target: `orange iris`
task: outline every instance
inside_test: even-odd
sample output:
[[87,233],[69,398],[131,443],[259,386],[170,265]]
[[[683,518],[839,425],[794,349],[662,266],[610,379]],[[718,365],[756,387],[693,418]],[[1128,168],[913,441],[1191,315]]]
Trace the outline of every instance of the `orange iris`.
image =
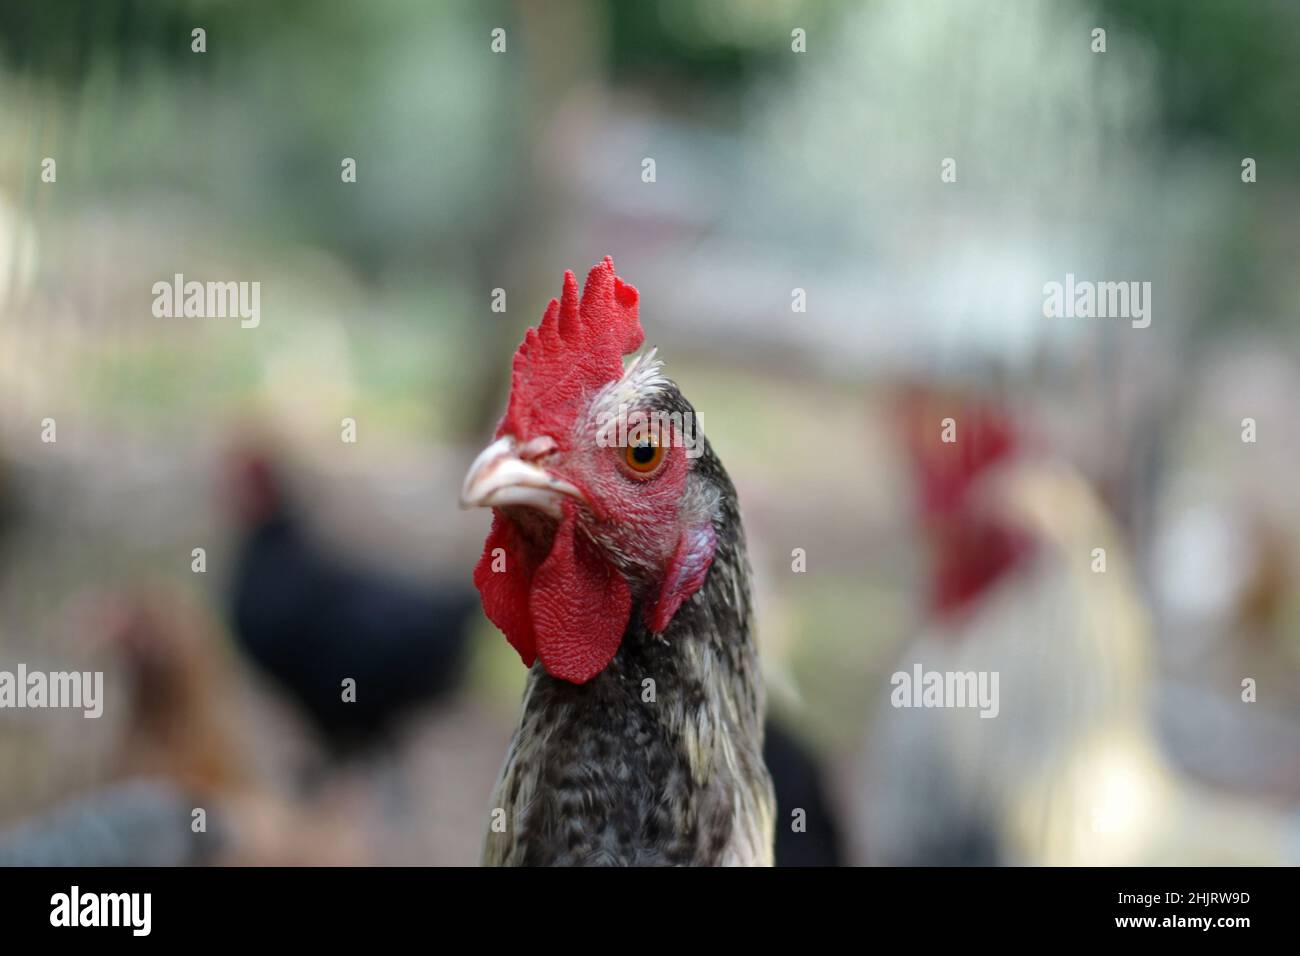
[[657,469],[663,459],[665,449],[656,442],[650,441],[637,444],[630,444],[624,448],[624,459],[627,466],[635,472],[641,474],[648,474]]

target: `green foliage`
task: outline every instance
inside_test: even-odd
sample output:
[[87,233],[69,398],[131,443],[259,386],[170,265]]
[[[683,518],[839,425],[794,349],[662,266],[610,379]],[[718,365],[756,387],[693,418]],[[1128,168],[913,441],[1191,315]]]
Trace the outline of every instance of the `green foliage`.
[[[1214,138],[1241,146],[1245,155],[1292,158],[1300,147],[1300,127],[1295,118],[1300,96],[1300,5],[1289,2],[1228,2],[1221,0],[1142,0],[1098,0],[1098,24],[1108,28],[1111,54],[1123,54],[1125,31],[1131,30],[1160,53],[1157,81],[1163,104],[1163,124],[1170,139]],[[1278,162],[1273,172],[1291,176],[1300,175],[1295,164]]]

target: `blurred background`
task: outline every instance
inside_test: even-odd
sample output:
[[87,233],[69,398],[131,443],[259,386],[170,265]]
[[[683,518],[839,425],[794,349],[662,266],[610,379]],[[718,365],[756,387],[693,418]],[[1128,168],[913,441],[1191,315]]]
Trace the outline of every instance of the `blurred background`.
[[[511,352],[571,268],[581,274],[607,253],[641,293],[643,323],[736,482],[750,539],[771,708],[793,750],[821,850],[802,862],[1295,862],[1300,856],[1300,449],[1293,435],[1300,394],[1300,6],[1277,2],[816,2],[812,0],[270,3],[57,0],[0,5],[0,668],[104,670],[106,712],[0,711],[0,831],[19,834],[28,855],[157,852],[156,861],[474,864],[526,672],[480,611],[469,580],[490,516],[456,510],[460,479],[504,408]],[[913,437],[977,417],[1021,436],[1002,460],[1004,512],[1038,542],[1035,559],[989,569],[955,616],[933,600],[946,539],[926,509],[927,457]],[[1002,670],[999,719],[890,709],[890,674],[913,665]],[[186,279],[261,282],[261,321],[154,317],[152,284]],[[1043,316],[1043,285],[1081,279],[1152,283],[1152,322]],[[210,806],[221,839],[164,851],[148,820]],[[360,677],[357,709],[338,718],[338,668]]]

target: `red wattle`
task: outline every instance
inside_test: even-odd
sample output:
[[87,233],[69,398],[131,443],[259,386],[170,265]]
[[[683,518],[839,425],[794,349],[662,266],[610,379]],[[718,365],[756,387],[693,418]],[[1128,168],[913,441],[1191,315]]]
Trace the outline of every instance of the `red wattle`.
[[630,617],[632,600],[630,590],[621,573],[607,562],[593,544],[576,534],[576,523],[572,507],[568,506],[556,532],[550,553],[533,577],[529,605],[538,654],[549,675],[578,684],[584,683],[603,671],[617,653]]
[[514,523],[494,509],[492,525],[479,561],[474,570],[473,581],[480,593],[485,614],[506,636],[508,641],[519,654],[525,665],[531,667],[536,658],[536,642],[529,605],[529,595],[535,567],[528,559],[529,549]]

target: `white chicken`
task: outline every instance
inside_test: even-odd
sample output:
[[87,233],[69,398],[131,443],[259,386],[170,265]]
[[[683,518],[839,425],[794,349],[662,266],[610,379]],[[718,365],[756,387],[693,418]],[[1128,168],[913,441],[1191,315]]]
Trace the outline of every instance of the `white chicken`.
[[[998,674],[996,716],[986,719],[976,707],[884,708],[875,725],[867,767],[864,839],[870,859],[883,864],[1234,865],[1295,863],[1296,826],[1286,815],[1194,785],[1171,766],[1161,750],[1147,707],[1153,650],[1150,623],[1121,539],[1097,496],[1073,468],[1026,450],[1003,413],[980,407],[961,417],[958,442],[922,441],[915,427],[909,429],[927,537],[937,547],[932,619],[925,632],[905,648],[899,671]],[[911,425],[940,419],[914,407]]]

